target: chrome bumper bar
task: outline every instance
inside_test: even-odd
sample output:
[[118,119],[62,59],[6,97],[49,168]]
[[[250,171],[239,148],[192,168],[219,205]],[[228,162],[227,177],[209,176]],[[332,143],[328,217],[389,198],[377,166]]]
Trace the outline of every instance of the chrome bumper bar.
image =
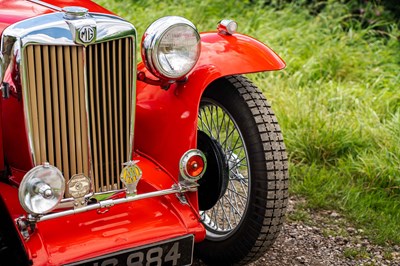
[[[58,218],[81,213],[97,209],[98,213],[104,213],[108,211],[108,209],[116,205],[122,204],[126,203],[145,199],[150,198],[163,196],[168,195],[175,194],[182,203],[187,203],[183,193],[188,192],[193,192],[197,191],[198,184],[194,182],[190,182],[185,180],[173,185],[170,189],[161,190],[157,191],[140,194],[132,196],[128,196],[124,198],[113,199],[109,199],[90,204],[84,207],[67,210],[43,215],[34,216],[30,214],[26,217],[27,216],[22,216],[16,219],[16,223],[21,233],[25,239],[28,239],[35,229],[36,223]],[[70,199],[66,199],[66,202],[62,203],[63,207],[68,206],[72,206],[72,203]],[[115,192],[123,192],[124,190],[114,191]]]

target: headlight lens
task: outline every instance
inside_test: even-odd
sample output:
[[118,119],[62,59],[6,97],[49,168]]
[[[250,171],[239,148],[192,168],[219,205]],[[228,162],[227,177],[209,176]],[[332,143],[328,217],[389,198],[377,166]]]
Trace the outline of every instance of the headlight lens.
[[142,58],[148,69],[156,76],[164,79],[175,80],[183,77],[190,72],[195,65],[199,57],[200,51],[200,37],[198,32],[194,25],[185,18],[174,16],[170,16],[161,18],[151,24],[144,34],[142,42]]
[[35,214],[44,214],[49,212],[57,206],[63,197],[65,189],[65,181],[61,172],[57,168],[46,163],[46,164],[31,169],[24,177],[19,188],[19,200],[22,206],[28,213]]

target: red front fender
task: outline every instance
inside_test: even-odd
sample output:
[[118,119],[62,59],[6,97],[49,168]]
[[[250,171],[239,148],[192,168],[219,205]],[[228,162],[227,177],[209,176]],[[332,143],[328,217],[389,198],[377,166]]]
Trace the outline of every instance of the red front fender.
[[195,69],[207,67],[214,69],[219,75],[218,77],[231,75],[284,69],[285,65],[284,61],[273,51],[262,43],[255,39],[248,36],[239,34],[231,35],[224,35],[213,32],[201,34],[201,55]]
[[[167,91],[163,90],[158,86],[153,86],[140,81],[137,82],[137,103],[134,148],[142,151],[151,156],[164,166],[173,176],[178,176],[178,165],[180,158],[185,151],[196,147],[197,114],[200,98],[206,87],[213,81],[223,76],[283,69],[285,65],[284,61],[269,48],[260,42],[248,36],[237,34],[230,36],[222,35],[215,32],[201,34],[202,48],[200,58],[194,69],[188,77],[188,81],[184,84],[175,84]],[[138,67],[138,71],[144,71],[147,76],[151,76],[142,63]]]

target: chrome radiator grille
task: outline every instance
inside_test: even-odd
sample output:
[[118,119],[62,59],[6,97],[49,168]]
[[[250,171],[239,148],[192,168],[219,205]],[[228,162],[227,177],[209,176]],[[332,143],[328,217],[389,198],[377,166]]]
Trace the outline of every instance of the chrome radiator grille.
[[29,129],[35,165],[47,161],[60,169],[63,173],[67,182],[74,174],[83,173],[91,178],[94,185],[95,192],[112,190],[120,188],[119,174],[122,168],[122,163],[128,161],[131,138],[132,91],[133,79],[134,45],[131,37],[92,45],[85,48],[81,46],[66,46],[28,45],[25,50],[25,62],[27,88],[25,98]]

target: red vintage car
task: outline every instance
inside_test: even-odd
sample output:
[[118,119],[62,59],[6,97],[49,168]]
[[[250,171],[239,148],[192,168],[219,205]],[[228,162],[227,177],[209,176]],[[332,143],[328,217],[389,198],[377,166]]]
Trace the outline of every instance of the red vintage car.
[[[171,16],[160,18],[150,25],[140,40],[133,25],[91,1],[77,0],[3,0],[0,4],[0,79],[1,85],[0,118],[0,265],[191,265],[195,255],[206,263],[218,265],[243,264],[256,260],[272,245],[282,227],[288,196],[288,172],[287,157],[279,125],[270,106],[259,89],[241,74],[282,69],[286,66],[282,59],[262,43],[248,36],[236,33],[237,25],[235,21],[225,19],[218,22],[217,30],[199,34],[193,23],[183,17]],[[140,44],[142,63],[137,56]]]

